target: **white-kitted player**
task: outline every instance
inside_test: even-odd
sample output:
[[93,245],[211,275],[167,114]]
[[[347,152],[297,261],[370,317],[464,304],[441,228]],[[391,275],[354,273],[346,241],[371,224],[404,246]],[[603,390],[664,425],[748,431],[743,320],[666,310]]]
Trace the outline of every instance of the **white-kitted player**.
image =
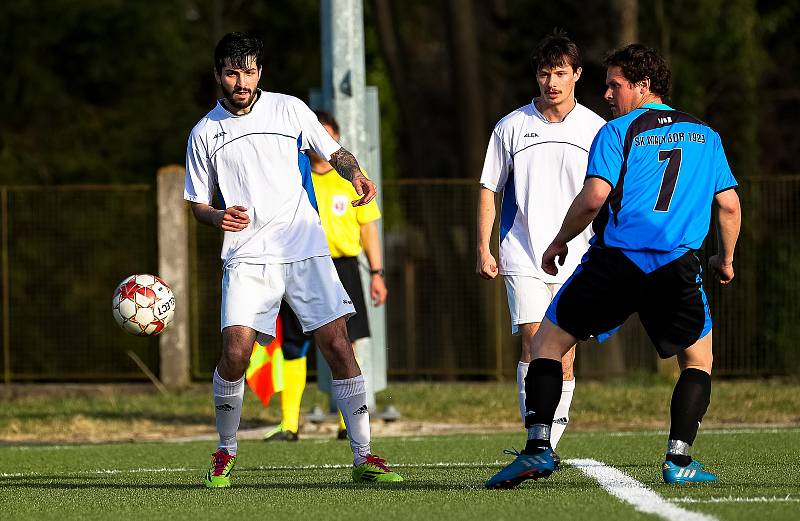
[[[237,437],[245,384],[245,374],[256,337],[265,346],[275,334],[276,319],[282,298],[292,307],[307,335],[313,333],[316,343],[330,365],[333,377],[332,395],[344,417],[354,456],[353,480],[357,482],[402,481],[383,460],[371,453],[365,383],[347,335],[345,320],[355,312],[351,300],[338,278],[320,222],[310,178],[304,179],[297,163],[300,150],[311,149],[330,162],[339,175],[350,181],[361,198],[351,203],[357,206],[366,204],[376,196],[376,186],[363,175],[354,156],[334,141],[303,102],[291,96],[260,90],[263,45],[260,39],[244,33],[229,33],[218,42],[214,55],[215,74],[225,97],[193,128],[188,143],[184,198],[190,202],[197,221],[224,230],[221,323],[224,347],[212,381],[219,445],[205,480],[206,487],[230,487],[230,475],[237,453]],[[225,209],[216,209],[210,205],[218,189]]]
[[[533,60],[540,93],[532,102],[513,111],[498,122],[491,135],[480,181],[481,187],[478,206],[477,255],[477,273],[485,279],[494,279],[498,273],[504,276],[512,325],[512,334],[522,334],[522,348],[517,370],[519,408],[524,423],[527,409],[525,380],[531,358],[531,342],[552,299],[579,263],[591,237],[591,230],[587,228],[569,244],[571,255],[556,277],[545,273],[540,264],[542,255],[559,229],[570,205],[583,186],[591,142],[605,121],[591,110],[577,103],[574,90],[582,72],[579,48],[562,31],[555,31],[538,44]],[[563,374],[562,395],[552,427],[551,443],[554,449],[569,420],[569,410],[575,385],[573,366],[575,352],[574,347],[562,358]],[[496,216],[495,195],[502,191],[499,231],[499,266],[490,250],[490,238]]]

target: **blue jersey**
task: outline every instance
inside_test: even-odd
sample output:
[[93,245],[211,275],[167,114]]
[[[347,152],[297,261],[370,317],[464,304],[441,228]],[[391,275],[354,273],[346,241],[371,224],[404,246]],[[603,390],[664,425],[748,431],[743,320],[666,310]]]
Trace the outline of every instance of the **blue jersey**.
[[644,271],[649,272],[689,251],[700,248],[708,232],[714,195],[738,185],[729,166],[718,134],[706,124],[688,114],[677,111],[663,104],[648,104],[608,123],[595,136],[589,155],[587,177],[598,177],[608,182],[612,188],[605,205],[593,223],[595,245],[620,249]]

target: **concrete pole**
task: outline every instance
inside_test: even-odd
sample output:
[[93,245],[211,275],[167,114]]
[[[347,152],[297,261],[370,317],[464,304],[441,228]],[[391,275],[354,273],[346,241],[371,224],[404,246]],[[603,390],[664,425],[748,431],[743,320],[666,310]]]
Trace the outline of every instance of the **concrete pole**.
[[157,173],[158,256],[158,274],[171,288],[176,298],[176,312],[172,323],[159,337],[160,363],[160,375],[162,383],[168,388],[174,389],[187,386],[190,381],[189,288],[188,221],[187,203],[183,200],[184,178],[185,174],[184,167],[177,165],[171,165],[159,169]]
[[[366,88],[363,15],[363,0],[321,0],[322,88],[318,99],[312,99],[312,105],[332,113],[339,123],[342,146],[352,152],[361,166],[378,186],[378,204],[381,204],[380,145],[378,98],[376,88]],[[374,308],[368,298],[369,274],[362,269],[371,337],[357,341],[356,351],[360,366],[367,382],[368,404],[372,410],[375,406],[375,392],[386,388],[386,327],[385,307]],[[330,388],[329,369],[323,359],[318,364],[320,389],[326,390]],[[377,221],[382,243],[382,221]],[[360,264],[366,265],[365,257],[361,255]]]
[[324,109],[333,113],[339,124],[341,131],[341,144],[359,159],[365,156],[367,152],[366,121],[366,82],[364,48],[363,9],[362,0],[321,0],[322,71],[322,101]]

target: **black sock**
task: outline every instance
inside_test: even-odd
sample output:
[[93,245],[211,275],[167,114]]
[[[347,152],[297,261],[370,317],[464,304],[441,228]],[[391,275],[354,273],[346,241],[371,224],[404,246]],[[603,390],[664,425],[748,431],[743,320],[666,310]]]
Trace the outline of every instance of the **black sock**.
[[[538,424],[551,426],[561,394],[563,377],[561,360],[539,358],[531,362],[525,381],[527,414],[525,420],[526,429]],[[549,439],[536,438],[528,440],[524,452],[530,454],[537,453],[551,447]]]
[[669,439],[682,441],[690,445],[694,442],[700,423],[710,403],[711,389],[711,378],[709,374],[697,369],[692,368],[682,371],[673,393],[671,404],[671,422]]
[[684,467],[688,466],[692,462],[692,458],[689,455],[671,454],[668,453],[666,456],[666,460],[670,461],[674,463],[679,466]]

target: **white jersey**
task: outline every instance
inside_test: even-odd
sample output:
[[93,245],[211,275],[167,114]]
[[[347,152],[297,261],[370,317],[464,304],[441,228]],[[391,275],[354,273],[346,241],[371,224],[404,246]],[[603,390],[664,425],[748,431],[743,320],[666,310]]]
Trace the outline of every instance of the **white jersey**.
[[578,103],[562,122],[550,123],[536,107],[535,101],[514,111],[499,121],[491,135],[480,182],[486,189],[503,192],[500,216],[500,250],[499,273],[505,275],[519,275],[536,277],[547,283],[562,283],[572,274],[587,249],[592,234],[590,226],[569,243],[569,255],[556,276],[549,275],[541,269],[541,257],[558,232],[568,209],[584,183],[589,152],[594,136],[605,123],[601,117]]
[[259,97],[248,114],[237,116],[225,109],[220,101],[192,130],[188,141],[184,198],[189,201],[210,204],[218,188],[225,207],[244,206],[250,218],[249,226],[240,232],[225,232],[221,256],[226,266],[234,262],[246,262],[259,264],[292,262],[330,254],[317,210],[313,207],[307,189],[312,180],[304,180],[298,165],[299,151],[310,148],[327,159],[341,147],[319,123],[315,114],[300,100],[291,96],[259,90]]

